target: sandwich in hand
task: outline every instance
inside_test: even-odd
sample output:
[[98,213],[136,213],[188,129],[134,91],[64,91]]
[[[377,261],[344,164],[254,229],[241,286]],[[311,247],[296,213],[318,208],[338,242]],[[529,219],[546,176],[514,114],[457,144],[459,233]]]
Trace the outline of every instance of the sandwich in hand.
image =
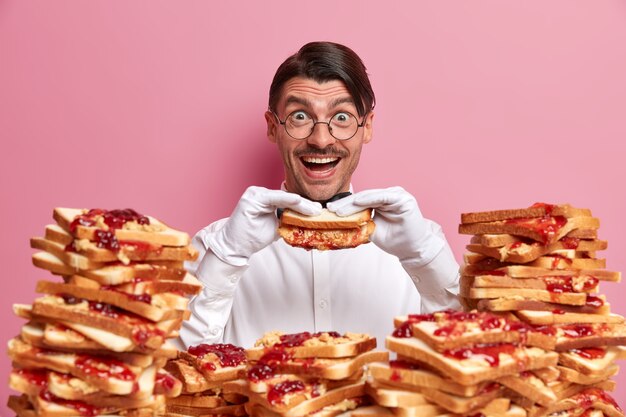
[[313,249],[322,250],[352,248],[369,242],[369,238],[375,229],[375,225],[372,219],[372,209],[366,209],[349,216],[341,217],[325,209],[318,216],[306,216],[285,208],[282,214],[278,231],[279,235],[291,246],[300,247],[308,250]]

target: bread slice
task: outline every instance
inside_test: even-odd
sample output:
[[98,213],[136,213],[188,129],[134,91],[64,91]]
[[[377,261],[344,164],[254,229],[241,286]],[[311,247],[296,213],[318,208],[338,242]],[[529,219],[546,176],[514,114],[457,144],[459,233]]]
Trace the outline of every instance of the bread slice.
[[480,288],[522,288],[558,291],[563,292],[585,292],[590,293],[597,290],[598,283],[598,279],[594,277],[586,275],[580,276],[567,276],[563,275],[551,276],[545,276],[533,278],[514,278],[506,276],[488,275],[479,275],[474,277],[462,276],[462,279],[469,280],[469,286]]
[[530,208],[500,210],[477,212],[461,213],[461,223],[463,224],[498,221],[510,219],[529,218],[538,218],[546,216],[562,216],[567,218],[574,217],[591,217],[591,211],[585,208],[581,209],[572,207],[570,204],[560,204],[556,205],[543,203],[534,203]]
[[367,381],[365,389],[367,394],[379,405],[387,407],[411,407],[430,404],[430,403],[421,393],[413,392],[386,386],[375,381]]
[[63,294],[75,297],[77,299],[82,299],[100,303],[105,303],[146,318],[154,322],[165,320],[183,318],[183,312],[186,308],[186,298],[182,297],[185,301],[182,306],[175,306],[180,308],[176,309],[167,304],[169,298],[158,295],[151,295],[147,293],[139,294],[134,294],[125,292],[113,287],[87,287],[80,285],[60,283],[56,283],[48,281],[39,281],[36,287],[36,291],[40,293],[55,295],[56,294]]
[[9,341],[8,353],[12,360],[22,367],[31,368],[40,368],[44,367],[62,373],[69,373],[87,382],[108,393],[122,395],[126,395],[132,392],[141,372],[140,368],[125,364],[120,361],[95,357],[82,354],[64,353],[36,348],[16,338]]
[[291,358],[287,352],[281,350],[277,351],[271,349],[268,353],[260,358],[256,365],[248,370],[248,375],[253,372],[256,366],[270,365],[275,373],[280,374],[292,374],[301,375],[311,378],[321,378],[331,380],[343,380],[351,378],[356,374],[363,370],[364,366],[373,362],[388,361],[388,352],[380,351],[368,351],[353,357],[337,358]]
[[180,261],[192,261],[196,259],[198,255],[198,251],[192,245],[184,246],[166,246],[138,241],[127,241],[121,240],[118,244],[119,249],[115,251],[106,248],[93,241],[85,239],[76,239],[63,229],[56,225],[50,225],[46,226],[45,240],[57,243],[65,248],[69,247],[70,250],[83,255],[93,262],[115,262],[119,260],[125,264],[129,264],[132,261],[159,260]]
[[[477,346],[459,351],[440,353],[432,349],[424,342],[416,338],[400,338],[388,336],[386,340],[387,348],[402,355],[418,361],[427,363],[448,377],[464,385],[472,385],[487,380],[492,380],[499,377],[529,370],[551,366],[555,366],[558,360],[558,355],[554,352],[547,352],[541,349],[532,347],[516,347],[510,344]],[[464,358],[456,360],[455,356]]]
[[492,299],[480,299],[477,304],[477,309],[483,311],[517,311],[524,310],[547,311],[557,314],[563,312],[570,313],[579,313],[605,315],[610,314],[610,305],[605,300],[604,296],[588,296],[585,305],[579,306],[553,303],[540,301],[530,298],[526,298],[513,295]]
[[181,359],[169,360],[164,368],[183,383],[182,393],[187,394],[194,394],[206,392],[206,391],[221,387],[221,381],[207,381],[203,374],[196,370],[194,366]]
[[554,325],[557,335],[557,341],[555,350],[560,352],[575,349],[596,347],[609,346],[617,346],[626,345],[626,325],[622,324],[589,323],[591,324],[562,324]]
[[[315,410],[307,414],[307,417],[330,417],[341,416],[345,417],[352,416],[354,412],[363,410],[362,404],[367,404],[368,400],[363,396],[344,399],[336,403],[325,406],[318,410]],[[252,403],[246,403],[245,406],[247,414],[252,417],[281,417],[281,414],[266,408],[260,404]]]
[[[47,295],[34,300],[32,312],[38,317],[59,320],[69,327],[71,322],[112,333],[132,340],[134,345],[152,349],[158,349],[173,330],[179,328],[182,319],[175,319],[154,323],[146,319],[126,313],[107,304],[91,302],[51,295]],[[130,351],[135,346],[130,346]],[[84,334],[82,330],[78,331]]]
[[[97,230],[112,230],[118,240],[126,240],[148,242],[168,246],[184,246],[188,245],[190,240],[188,234],[174,229],[170,227],[151,216],[138,216],[147,218],[150,224],[139,224],[135,219],[124,223],[121,228],[111,229],[104,220],[103,215],[116,215],[115,211],[108,211],[108,213],[89,215],[89,210],[83,209],[61,208],[55,208],[53,212],[53,217],[56,222],[67,231],[72,233],[76,238],[81,239],[94,240],[94,235]],[[78,221],[72,226],[72,222],[82,216],[85,221]]]
[[84,401],[92,405],[100,407],[109,407],[122,406],[125,408],[138,408],[150,406],[155,385],[156,367],[150,366],[142,371],[142,373],[138,376],[135,389],[130,395],[112,395],[100,391],[97,387],[90,383],[74,376],[49,371],[47,388],[54,396],[67,400]]
[[[470,243],[482,245],[487,247],[498,248],[509,245],[512,245],[520,241],[520,237],[509,234],[481,234],[472,236]],[[586,229],[582,228],[573,230],[565,235],[562,239],[574,239],[595,240],[598,236],[597,229]]]
[[471,288],[468,297],[474,299],[493,299],[511,297],[531,299],[548,303],[563,304],[579,306],[585,305],[587,298],[587,293],[564,293],[552,292],[545,290],[522,288]]
[[[179,281],[183,280],[187,272],[184,268],[181,261],[159,261],[135,263],[131,263],[128,265],[118,264],[103,266],[97,269],[88,270],[84,270],[71,266],[71,260],[66,264],[58,257],[49,252],[42,251],[32,255],[32,261],[35,266],[49,271],[56,275],[71,276],[69,275],[78,274],[98,282],[103,285],[117,285],[125,283],[131,283],[156,280],[168,280]],[[70,252],[64,253],[60,256],[67,256],[66,260],[73,259],[78,259],[74,264],[78,265],[81,262],[89,262],[86,257]]]
[[469,397],[477,395],[480,392],[484,391],[491,382],[488,381],[470,385],[460,383],[454,380],[440,374],[423,364],[404,359],[391,361],[389,364],[383,363],[374,363],[369,365],[369,371],[374,380],[394,388],[414,391],[418,391],[422,388],[428,387],[452,394],[464,397]]
[[518,265],[509,265],[503,264],[494,260],[494,262],[489,264],[478,264],[466,265],[461,268],[461,274],[468,276],[493,275],[496,276],[506,276],[514,278],[532,278],[546,276],[561,276],[592,277],[602,281],[620,282],[621,278],[621,273],[602,269],[590,270],[554,270],[546,268]]
[[197,371],[201,373],[207,381],[224,381],[236,379],[244,376],[246,368],[247,362],[245,351],[243,348],[230,344],[202,344],[189,347],[187,351],[183,351],[179,352],[179,357],[195,367]]
[[311,229],[351,229],[360,228],[364,225],[372,220],[372,209],[366,209],[349,216],[339,216],[327,209],[322,209],[321,215],[313,216],[306,216],[289,209],[285,209],[282,214],[280,219],[281,225],[298,226],[296,227]]
[[523,310],[516,313],[522,320],[533,325],[541,325],[585,323],[600,323],[615,324],[624,323],[624,317],[617,314],[609,314],[605,315],[599,314],[577,313],[556,311],[551,312],[545,311],[535,311]]
[[538,377],[531,372],[526,371],[516,375],[505,376],[497,379],[497,382],[505,386],[511,390],[528,399],[535,403],[545,406],[548,406],[554,403],[557,399],[556,395],[548,385]]
[[[245,382],[239,381],[232,381],[224,383],[224,388],[225,392],[236,392],[248,396],[251,404],[258,404],[269,410],[279,413],[284,417],[302,417],[310,413],[330,405],[338,403],[345,400],[365,395],[365,385],[363,381],[357,383],[346,385],[330,390],[318,396],[313,396],[314,388],[314,384],[298,384],[302,389],[298,390],[294,390],[283,396],[279,395],[273,396],[272,391],[262,394],[254,393],[249,391]],[[280,392],[285,387],[275,386],[276,392]]]
[[580,258],[569,258],[557,255],[546,255],[538,258],[527,264],[529,266],[537,267],[555,270],[578,270],[601,269],[606,267],[606,259]]
[[347,332],[343,336],[336,332],[322,332],[314,333],[304,332],[292,334],[285,334],[281,332],[268,332],[260,339],[256,341],[255,347],[245,350],[249,361],[254,361],[259,360],[266,352],[270,348],[277,348],[284,349],[292,358],[332,358],[353,357],[365,352],[372,350],[376,347],[376,339],[366,334],[354,333]]
[[[42,250],[49,253],[60,260],[63,264],[76,271],[81,270],[92,270],[99,269],[105,266],[104,262],[92,260],[81,254],[65,250],[65,246],[63,244],[39,237],[35,237],[30,240],[30,248]],[[34,264],[36,262],[34,258],[33,260]],[[59,269],[55,267],[58,272]]]
[[542,245],[536,242],[530,244],[519,241],[500,247],[490,247],[474,243],[467,245],[466,249],[471,252],[477,253],[497,259],[502,262],[527,263],[558,250],[576,250],[585,252],[603,250],[608,246],[606,241],[594,240],[584,240],[569,238],[566,237],[549,245]]
[[483,234],[509,234],[528,238],[544,244],[550,244],[559,240],[575,229],[598,229],[600,225],[598,218],[588,217],[576,217],[568,218],[560,217],[523,218],[507,220],[480,223],[460,224],[458,230],[460,234],[480,235]]
[[595,347],[593,348],[587,347],[561,352],[559,354],[559,365],[566,367],[587,375],[605,374],[607,368],[611,367],[615,361],[624,358],[624,348],[616,346],[610,346],[608,347]]
[[[152,417],[157,413],[161,414],[164,410],[164,400],[162,396],[155,396],[151,403],[150,407],[130,409],[116,412],[112,409],[99,409],[82,402],[70,403],[55,402],[39,400],[35,398],[34,402],[36,406],[31,403],[26,395],[20,396],[10,396],[8,402],[8,406],[15,412],[18,417],[61,417],[91,415],[98,417]],[[45,395],[50,399],[49,395]]]
[[[205,409],[209,409],[226,406],[227,404],[225,400],[220,396],[216,394],[210,395],[182,395],[175,398],[168,399],[167,402],[168,405],[174,405],[186,407],[200,408]],[[209,414],[210,414],[211,410],[202,410]]]
[[24,341],[36,347],[49,350],[55,350],[63,352],[84,353],[115,358],[131,365],[144,368],[153,364],[164,364],[168,358],[176,357],[177,349],[168,341],[159,349],[148,354],[137,352],[119,352],[106,348],[110,344],[110,339],[117,336],[113,334],[101,331],[104,345],[93,341],[75,330],[57,323],[48,323],[30,322],[22,327],[20,335]]
[[288,244],[306,249],[316,249],[321,250],[351,248],[369,242],[369,236],[374,232],[375,226],[371,216],[372,209],[367,209],[349,216],[341,217],[325,209],[318,216],[305,216],[293,211],[286,209],[281,216],[278,233]]
[[586,374],[565,366],[559,366],[557,367],[560,372],[562,380],[572,383],[584,385],[592,385],[609,379],[619,373],[619,365],[613,364],[599,372],[590,374]]
[[440,352],[445,350],[454,349],[479,343],[485,344],[490,343],[520,343],[524,345],[540,347],[549,350],[553,349],[555,345],[554,332],[547,328],[529,326],[519,321],[513,321],[501,316],[487,312],[469,311],[471,312],[442,311],[427,315],[414,315],[395,317],[394,325],[410,325],[413,336],[429,344],[432,348]]

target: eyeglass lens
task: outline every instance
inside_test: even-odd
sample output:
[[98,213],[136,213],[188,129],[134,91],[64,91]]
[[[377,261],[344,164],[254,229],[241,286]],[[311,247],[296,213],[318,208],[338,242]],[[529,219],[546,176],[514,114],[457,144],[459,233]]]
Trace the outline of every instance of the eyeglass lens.
[[341,112],[337,113],[327,122],[317,122],[307,113],[303,111],[295,111],[286,118],[284,125],[289,135],[296,139],[304,139],[311,135],[314,129],[316,124],[326,124],[332,136],[339,140],[345,140],[354,136],[358,129],[359,125],[355,116],[347,112]]

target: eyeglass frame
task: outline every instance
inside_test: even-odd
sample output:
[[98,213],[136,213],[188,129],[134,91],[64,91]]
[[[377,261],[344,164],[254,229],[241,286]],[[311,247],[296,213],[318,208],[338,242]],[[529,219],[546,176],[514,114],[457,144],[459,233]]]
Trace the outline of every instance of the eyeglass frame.
[[[271,108],[267,110],[272,113],[275,117],[279,124],[283,126],[288,136],[295,140],[304,140],[310,137],[313,133],[317,124],[326,124],[330,135],[335,139],[339,141],[346,141],[351,139],[358,133],[358,129],[365,125],[366,119],[371,110],[366,112],[361,123],[357,123],[357,128],[352,136],[344,139],[340,139],[333,135],[331,128],[330,123],[335,116],[340,113],[347,113],[356,118],[356,116],[350,112],[346,111],[339,111],[331,116],[330,120],[326,122],[322,121],[318,121],[312,118],[313,122],[310,133],[303,138],[297,138],[291,135],[288,130],[286,126],[286,122],[289,117],[293,114],[297,112],[304,111],[302,110],[297,110],[293,111],[287,115],[284,121],[281,121],[278,115],[277,115]],[[303,112],[308,114],[306,111]]]

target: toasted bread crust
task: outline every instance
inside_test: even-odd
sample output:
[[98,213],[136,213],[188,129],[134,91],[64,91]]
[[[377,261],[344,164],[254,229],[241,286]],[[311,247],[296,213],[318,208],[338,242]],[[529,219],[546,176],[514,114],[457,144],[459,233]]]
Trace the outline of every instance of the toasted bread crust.
[[448,358],[432,349],[425,343],[415,338],[398,338],[388,335],[386,342],[388,348],[398,353],[422,362],[426,362],[435,367],[447,376],[463,384],[475,384],[486,380],[490,380],[513,373],[556,365],[558,360],[558,355],[554,352],[547,352],[537,348],[517,348],[515,358],[511,357],[504,362],[501,356],[499,366],[493,368],[487,364],[471,367],[464,366],[462,361]]
[[519,223],[509,223],[505,221],[498,221],[483,223],[460,224],[458,230],[460,234],[508,234],[526,237],[545,244],[553,243],[560,239],[572,231],[579,228],[592,229],[599,229],[600,223],[597,218],[587,217],[573,217],[567,219],[564,225],[555,230],[554,233],[544,234],[537,231],[532,228]]
[[553,216],[574,217],[582,216],[587,217],[591,216],[591,210],[582,208],[584,209],[575,208],[568,204],[562,204],[558,205],[539,205],[532,207],[521,209],[507,209],[481,212],[461,213],[461,223],[466,224],[473,223],[499,221],[508,219],[529,218],[541,217],[549,215]]
[[[114,233],[118,239],[140,241],[170,246],[184,246],[189,244],[189,238],[188,234],[174,229],[151,216],[146,216],[150,221],[150,227],[142,227],[133,222],[135,227],[130,227],[130,225],[125,225],[120,229],[113,229]],[[70,225],[77,216],[85,213],[89,210],[84,209],[64,208],[55,208],[53,212],[53,218],[62,228],[69,232],[71,231]],[[79,239],[83,239],[94,240],[94,234],[97,229],[109,229],[106,225],[102,224],[97,227],[91,227],[82,225],[78,225],[73,232],[74,236]]]
[[312,229],[352,229],[359,228],[368,222],[372,220],[372,209],[367,209],[346,217],[337,216],[336,214],[325,209],[323,209],[321,214],[316,216],[306,216],[288,209],[285,209],[281,217],[281,225],[294,226],[301,228]]

